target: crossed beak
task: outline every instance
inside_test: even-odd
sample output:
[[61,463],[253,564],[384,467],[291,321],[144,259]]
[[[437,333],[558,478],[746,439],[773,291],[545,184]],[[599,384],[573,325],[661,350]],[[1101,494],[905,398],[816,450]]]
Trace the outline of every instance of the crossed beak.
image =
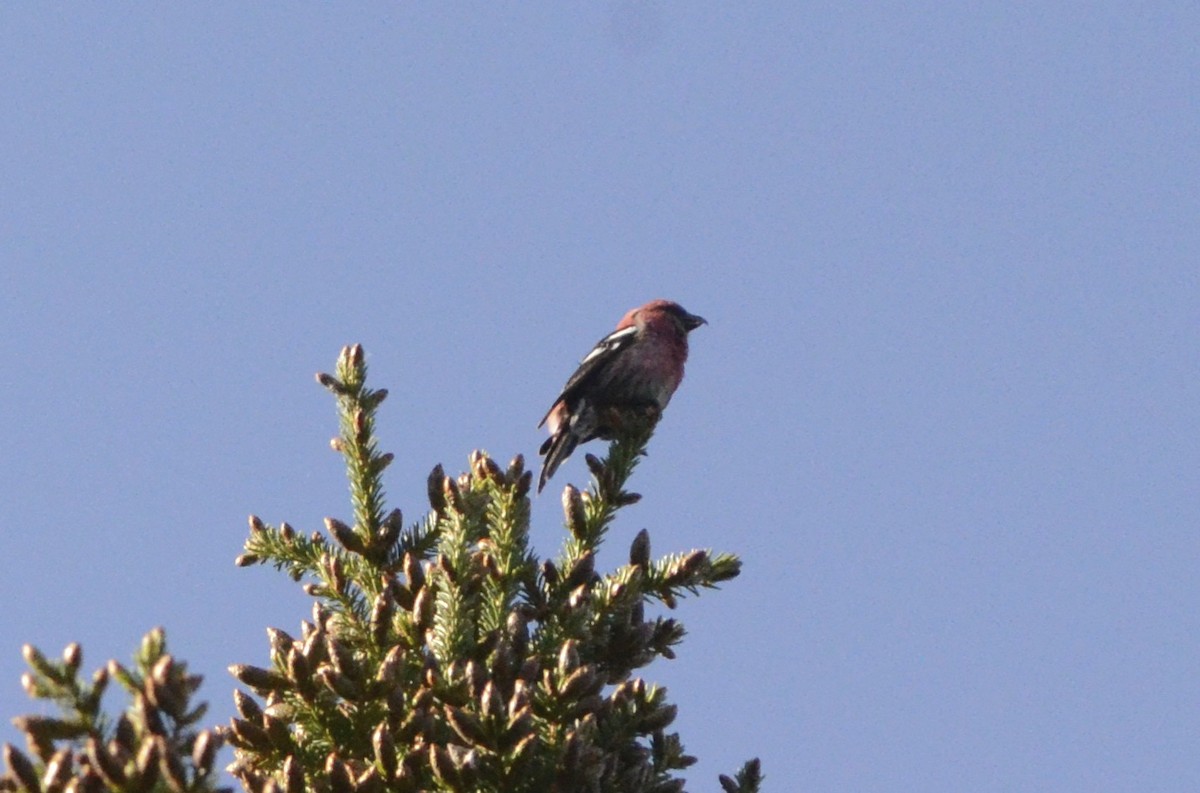
[[683,323],[685,330],[689,332],[696,329],[701,325],[707,324],[707,322],[704,318],[697,315],[688,314],[684,319]]

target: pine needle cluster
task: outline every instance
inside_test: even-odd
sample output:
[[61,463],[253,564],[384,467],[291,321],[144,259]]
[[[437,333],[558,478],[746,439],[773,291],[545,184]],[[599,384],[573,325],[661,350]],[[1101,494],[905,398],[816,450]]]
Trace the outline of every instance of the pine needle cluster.
[[[108,791],[191,793],[228,793],[232,789],[218,787],[214,764],[221,739],[219,729],[197,730],[195,726],[208,710],[204,703],[192,704],[192,698],[201,683],[201,676],[188,674],[187,665],[168,654],[162,629],[154,629],[143,638],[131,668],[111,660],[86,679],[81,675],[82,651],[78,644],[69,644],[58,661],[27,644],[22,651],[30,670],[21,677],[22,686],[30,697],[57,705],[61,716],[26,715],[12,721],[25,736],[29,755],[7,743],[2,749],[7,771],[0,778],[0,790],[27,793],[100,793]],[[126,691],[131,703],[114,721],[101,708],[104,695],[114,680]]]

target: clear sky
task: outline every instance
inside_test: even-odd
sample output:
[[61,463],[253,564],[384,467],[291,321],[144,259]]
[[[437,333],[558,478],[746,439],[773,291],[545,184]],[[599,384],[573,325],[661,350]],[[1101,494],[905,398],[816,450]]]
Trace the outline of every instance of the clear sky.
[[[634,304],[668,296],[711,322],[695,333],[687,376],[634,483],[646,498],[623,513],[602,563],[617,565],[636,530],[649,527],[656,554],[707,546],[743,555],[743,577],[678,609],[690,632],[677,659],[645,670],[681,706],[676,728],[700,763],[689,772],[692,790],[717,790],[715,777],[760,754],[773,791],[1186,791],[1200,787],[1200,14],[1196,3],[713,3],[709,2],[3,5],[0,21],[0,717],[26,712],[19,645],[84,643],[86,666],[128,656],[147,628],[165,625],[172,649],[204,675],[214,723],[232,715],[230,662],[266,662],[266,625],[294,631],[310,609],[296,586],[268,569],[235,569],[250,512],[308,530],[349,513],[331,398],[312,381],[346,342],[366,345],[374,384],[392,390],[380,416],[393,506],[423,514],[424,476],[437,461],[459,471],[473,448],[532,457],[543,435],[534,427],[577,360]],[[546,555],[560,547],[558,498],[552,492],[535,502],[535,541]],[[553,483],[585,478],[577,456]]]

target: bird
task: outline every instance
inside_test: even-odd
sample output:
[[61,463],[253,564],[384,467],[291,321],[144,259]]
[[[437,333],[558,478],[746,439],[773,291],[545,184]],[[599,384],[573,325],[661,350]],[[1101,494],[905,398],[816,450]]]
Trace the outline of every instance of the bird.
[[580,444],[597,438],[613,439],[619,429],[621,413],[635,410],[658,418],[682,380],[687,357],[689,333],[707,322],[704,318],[690,313],[673,301],[657,299],[628,311],[618,323],[615,330],[600,340],[582,360],[538,426],[546,425],[550,434],[538,451],[544,459],[538,485],[539,494],[558,468]]

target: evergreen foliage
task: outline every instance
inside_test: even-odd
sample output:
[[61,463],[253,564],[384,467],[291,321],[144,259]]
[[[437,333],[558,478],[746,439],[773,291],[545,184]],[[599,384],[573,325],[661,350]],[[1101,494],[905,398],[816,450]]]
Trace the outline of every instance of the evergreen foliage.
[[[194,730],[208,708],[205,704],[192,705],[191,700],[202,680],[166,652],[165,635],[157,628],[144,637],[130,669],[112,660],[86,680],[81,677],[82,651],[78,644],[68,645],[59,661],[51,660],[29,644],[22,651],[31,671],[22,676],[22,685],[30,697],[55,703],[62,716],[26,715],[12,720],[25,735],[31,757],[7,743],[2,748],[7,771],[0,779],[0,790],[30,793],[99,793],[106,791],[227,792],[231,789],[215,787],[214,763],[221,740],[218,730]],[[101,699],[114,679],[130,697],[130,704],[114,722],[101,709]]]
[[[234,692],[239,716],[221,731],[236,755],[229,770],[250,793],[440,791],[662,793],[684,789],[677,773],[695,762],[669,727],[677,714],[665,691],[633,674],[660,656],[671,658],[685,631],[676,619],[645,614],[651,600],[675,609],[678,599],[737,576],[741,564],[735,556],[700,550],[651,559],[649,534],[643,529],[631,543],[628,563],[606,574],[596,571],[596,554],[619,510],[641,498],[625,488],[653,432],[656,419],[632,417],[603,459],[587,455],[593,482],[584,493],[569,485],[562,492],[567,539],[555,560],[539,560],[528,545],[531,475],[520,455],[503,468],[481,451],[470,455],[469,471],[454,479],[437,466],[428,477],[429,514],[406,528],[400,510],[386,511],[382,475],[393,456],[377,450],[374,417],[387,392],[367,388],[363,350],[358,345],[341,351],[335,374],[317,377],[337,398],[341,432],[332,445],[346,459],[354,523],[326,518],[326,533],[305,534],[250,517],[250,534],[238,565],[271,564],[301,583],[315,602],[297,637],[269,628],[270,666],[234,665],[231,674],[253,693]],[[89,685],[77,681],[78,647],[53,664],[28,647],[30,694],[59,701],[68,717],[38,728],[27,716],[23,727],[42,768],[11,746],[4,749],[9,771],[0,782],[6,790],[209,790],[216,733],[188,731],[203,709],[186,710],[187,699],[199,681],[163,651],[161,633],[150,634],[133,673],[112,664]],[[99,696],[109,676],[119,678],[135,700],[112,729],[99,711]],[[761,777],[756,759],[720,784],[727,793],[758,791]],[[63,739],[77,747],[55,750]]]

